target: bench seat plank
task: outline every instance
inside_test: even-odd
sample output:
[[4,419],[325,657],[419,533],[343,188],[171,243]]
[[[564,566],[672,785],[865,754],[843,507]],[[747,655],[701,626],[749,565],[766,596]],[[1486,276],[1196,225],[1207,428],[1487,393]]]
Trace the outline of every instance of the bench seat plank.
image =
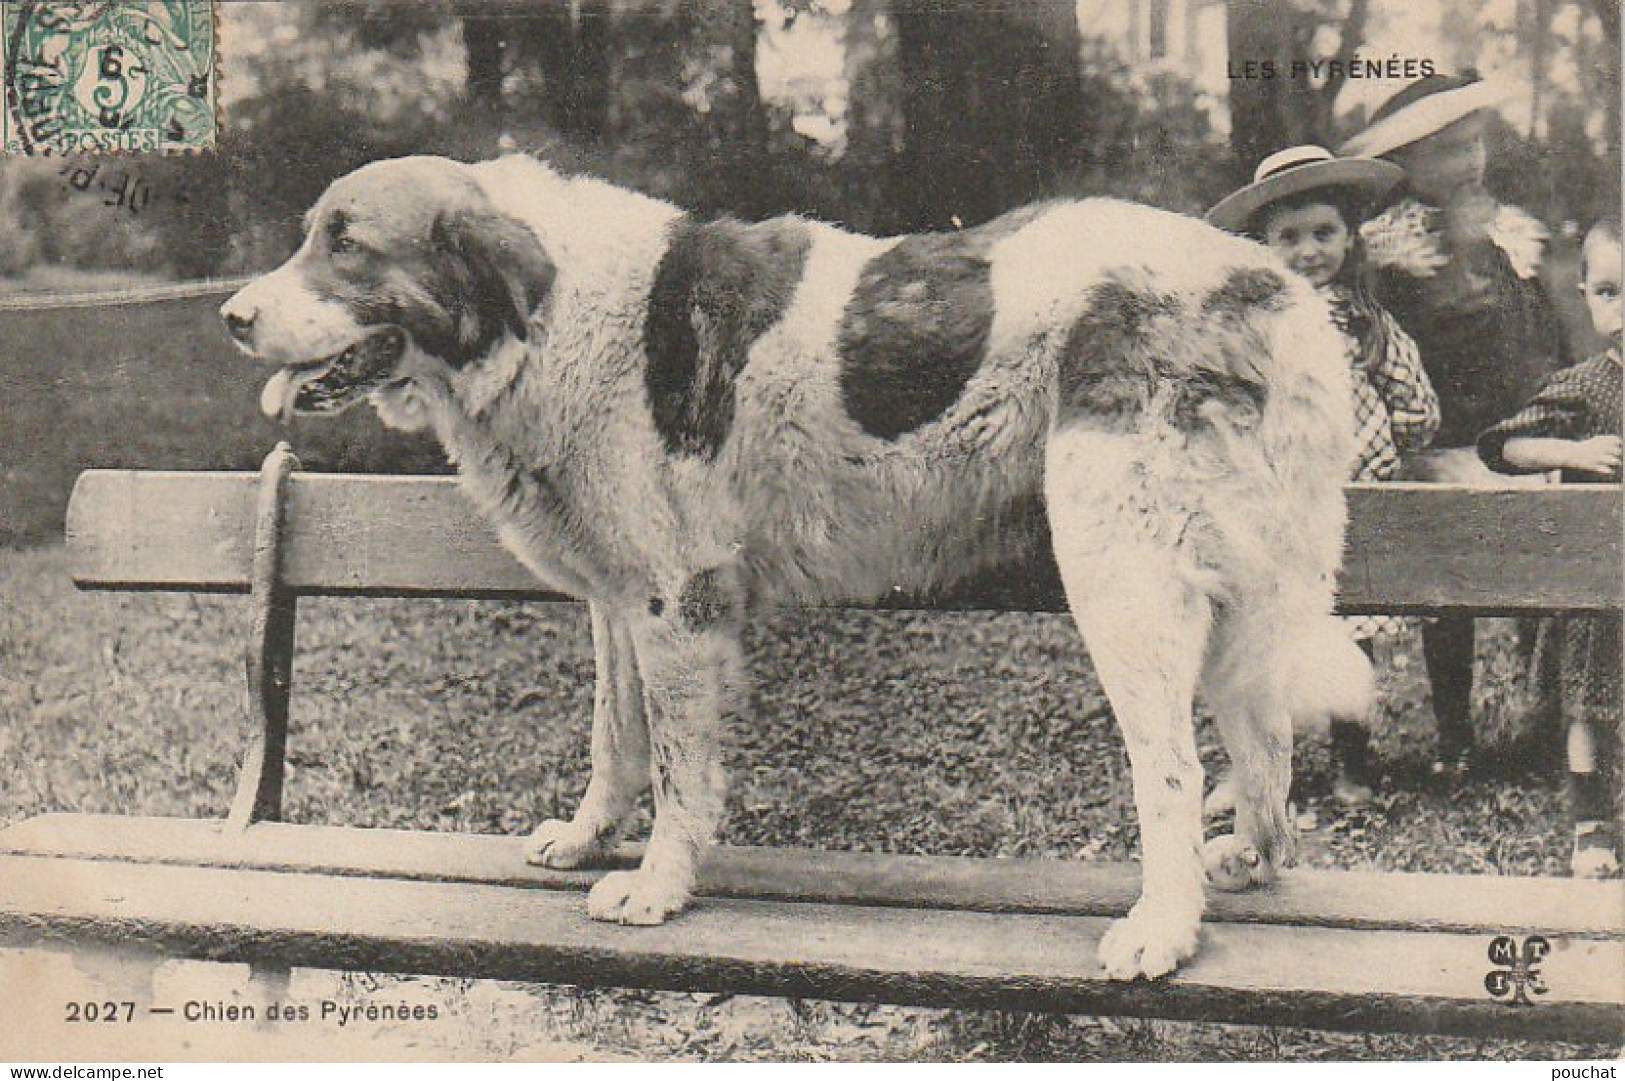
[[[1617,485],[1500,489],[1390,484],[1351,486],[1348,550],[1339,606],[1345,611],[1429,611],[1444,607],[1485,612],[1619,608],[1625,587],[1621,550],[1621,490]],[[289,484],[284,578],[296,593],[349,596],[441,596],[552,599],[502,546],[448,477],[402,477],[296,473]],[[67,533],[76,583],[85,588],[152,589],[240,592],[248,590],[257,474],[92,470],[81,475],[68,510]],[[943,597],[891,599],[889,607],[1061,611],[1065,608],[1053,562],[1042,551],[1021,567],[987,574]]]
[[[522,837],[260,822],[242,834],[225,829],[220,822],[159,817],[55,814],[27,820],[0,832],[0,853],[494,885],[527,888],[586,889],[596,874],[556,871],[526,865]],[[990,859],[721,846],[710,851],[697,891],[706,896],[882,906],[1110,916],[1122,916],[1139,894],[1139,868],[1132,864],[1044,859]],[[1224,921],[1374,929],[1430,930],[1488,935],[1535,932],[1567,936],[1625,939],[1625,882],[1537,878],[1293,869],[1271,888],[1238,894],[1212,893],[1211,917]],[[616,865],[631,866],[637,850],[629,845]]]
[[1548,992],[1529,1007],[1503,1004],[1484,991],[1484,936],[1209,923],[1198,960],[1167,981],[1122,983],[1105,980],[1095,971],[1094,952],[1108,921],[1104,917],[976,912],[707,898],[678,920],[657,928],[621,928],[588,920],[579,890],[523,889],[481,884],[128,863],[54,857],[0,856],[0,938],[13,944],[50,947],[57,939],[146,945],[193,958],[231,962],[897,1003],[1144,1016],[1343,1029],[1579,1040],[1618,1040],[1625,1031],[1620,985],[1625,945],[1616,940],[1560,939],[1542,967]]

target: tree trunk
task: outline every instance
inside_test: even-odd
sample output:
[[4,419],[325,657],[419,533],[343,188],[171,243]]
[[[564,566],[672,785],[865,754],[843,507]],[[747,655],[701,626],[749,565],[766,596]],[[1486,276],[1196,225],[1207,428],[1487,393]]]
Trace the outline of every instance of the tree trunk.
[[1369,8],[1369,0],[1354,0],[1338,28],[1339,45],[1334,54],[1323,58],[1315,50],[1316,36],[1326,23],[1316,14],[1286,0],[1230,0],[1226,7],[1231,138],[1238,182],[1249,179],[1256,164],[1266,156],[1285,147],[1309,143],[1335,147],[1334,104],[1345,80],[1341,75],[1294,70],[1293,65],[1318,60],[1335,60],[1345,65],[1357,55],[1363,37]]
[[500,119],[503,110],[502,91],[505,44],[502,19],[473,14],[463,16],[462,25],[466,56],[465,89],[472,106],[494,119]]
[[942,228],[975,224],[1046,193],[1070,163],[1080,124],[1079,37],[1073,0],[1017,0],[992,6],[983,0],[894,0],[893,18],[897,28],[897,54],[902,77],[903,141],[888,198],[895,223],[901,229]]
[[772,179],[767,173],[769,128],[756,69],[759,28],[752,0],[716,0],[698,5],[707,15],[704,36],[720,60],[720,73],[730,86],[723,99],[720,135],[728,152],[722,164],[729,175],[727,185],[731,205],[748,218],[764,215],[773,204]]
[[890,14],[888,0],[854,0],[844,22],[844,73],[848,90],[845,149],[840,159],[843,190],[848,193],[844,220],[859,230],[884,233],[896,230],[888,205],[891,177],[903,145],[903,85],[898,65],[895,23]]
[[575,4],[555,4],[530,8],[516,28],[523,43],[523,51],[542,80],[541,98],[542,118],[550,129],[577,142],[593,143],[605,137],[611,89],[611,62],[612,20],[607,0],[583,0]]
[[[1593,0],[1593,5],[1600,19],[1607,46],[1601,51],[1609,89],[1604,96],[1605,121],[1604,126],[1604,138],[1611,160],[1617,163],[1620,157],[1622,128],[1621,107],[1621,7],[1620,0]],[[1613,175],[1618,175],[1617,167]]]
[[1601,20],[1604,31],[1607,36],[1617,47],[1620,43],[1621,33],[1621,7],[1620,0],[1593,0],[1593,6]]
[[1530,48],[1530,128],[1528,133],[1531,138],[1544,140],[1548,133],[1546,119],[1546,87],[1549,63],[1551,7],[1550,0],[1533,0],[1531,7]]

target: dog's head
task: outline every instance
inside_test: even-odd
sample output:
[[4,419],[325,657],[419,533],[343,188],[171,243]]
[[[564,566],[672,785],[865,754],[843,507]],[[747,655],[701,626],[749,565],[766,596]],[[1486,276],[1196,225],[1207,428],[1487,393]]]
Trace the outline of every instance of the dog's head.
[[287,263],[237,292],[220,310],[227,329],[247,354],[279,367],[261,393],[261,408],[268,416],[337,412],[376,392],[407,388],[417,379],[456,374],[477,364],[505,341],[529,339],[556,270],[532,228],[497,209],[466,166],[444,159],[418,157],[372,163],[336,181],[309,212],[305,242]]

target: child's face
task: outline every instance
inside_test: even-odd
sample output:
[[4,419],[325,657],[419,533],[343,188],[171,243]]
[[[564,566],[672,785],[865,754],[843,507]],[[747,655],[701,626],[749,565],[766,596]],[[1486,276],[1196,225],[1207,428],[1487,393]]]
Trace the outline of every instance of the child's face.
[[1622,320],[1621,299],[1622,251],[1620,242],[1608,237],[1600,237],[1588,243],[1585,249],[1586,273],[1581,289],[1594,327],[1599,335],[1612,340],[1621,337]]
[[1289,267],[1318,287],[1328,284],[1337,277],[1348,257],[1354,238],[1338,208],[1328,204],[1309,204],[1302,206],[1268,212],[1263,231],[1264,242],[1283,259]]

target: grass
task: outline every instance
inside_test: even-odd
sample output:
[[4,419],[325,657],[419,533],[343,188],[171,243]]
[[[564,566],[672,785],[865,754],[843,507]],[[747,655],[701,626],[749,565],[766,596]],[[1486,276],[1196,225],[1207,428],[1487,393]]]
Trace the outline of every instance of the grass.
[[[759,683],[750,721],[729,732],[726,751],[734,781],[725,841],[946,854],[1128,858],[1137,846],[1122,750],[1071,625],[1063,617],[807,612],[775,619],[753,632],[749,647]],[[288,811],[294,821],[514,834],[571,808],[584,784],[592,660],[584,610],[486,601],[304,601],[295,678]],[[306,972],[325,994],[352,993],[439,1003],[449,1022],[402,1032],[343,1033],[344,1044],[255,1037],[237,1054],[270,1058],[331,1055],[467,1058],[606,1056],[716,1060],[1195,1060],[1604,1057],[1610,1048],[1411,1037],[1350,1036],[1264,1028],[931,1010]],[[250,619],[246,599],[150,594],[77,594],[67,582],[64,552],[51,547],[0,554],[0,769],[0,821],[56,810],[215,817],[226,810],[243,741],[240,645]],[[1421,680],[1406,642],[1385,667],[1385,720],[1377,748],[1393,778],[1377,810],[1345,818],[1314,802],[1321,826],[1307,837],[1306,859],[1318,865],[1518,874],[1559,873],[1566,856],[1555,771],[1509,756],[1499,776],[1438,788],[1423,781],[1432,732]],[[1519,746],[1509,703],[1484,700],[1504,750]],[[1309,792],[1325,784],[1325,748],[1311,739],[1302,754]],[[1204,760],[1216,764],[1215,735],[1202,727]]]

